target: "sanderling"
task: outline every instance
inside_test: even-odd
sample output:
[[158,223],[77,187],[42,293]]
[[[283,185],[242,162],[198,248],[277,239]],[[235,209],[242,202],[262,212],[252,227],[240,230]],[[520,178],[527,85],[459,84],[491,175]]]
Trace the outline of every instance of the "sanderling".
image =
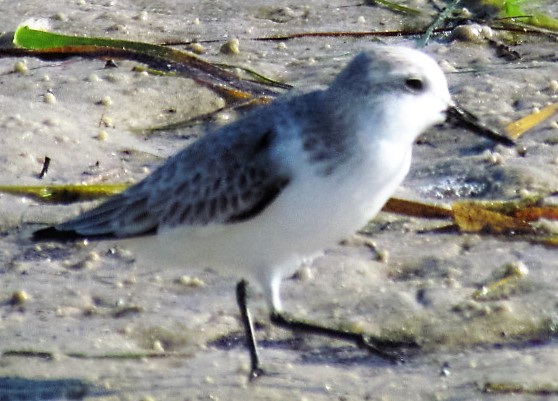
[[[302,261],[350,236],[375,216],[409,171],[413,143],[424,130],[451,117],[470,124],[473,117],[459,109],[451,99],[445,76],[434,60],[422,52],[404,47],[376,46],[356,56],[339,74],[328,88],[289,98],[280,99],[247,115],[234,123],[209,133],[168,160],[145,179],[95,208],[69,221],[34,232],[34,239],[118,238],[138,253],[138,259],[155,260],[158,266],[169,264],[227,269],[242,278],[237,285],[237,299],[246,333],[251,360],[251,377],[257,377],[261,371],[252,322],[246,303],[247,278],[259,284],[268,303],[272,323],[350,341],[383,355],[381,348],[371,337],[294,320],[283,315],[279,291],[281,280],[294,273]],[[509,140],[485,129],[477,132],[510,145]]]

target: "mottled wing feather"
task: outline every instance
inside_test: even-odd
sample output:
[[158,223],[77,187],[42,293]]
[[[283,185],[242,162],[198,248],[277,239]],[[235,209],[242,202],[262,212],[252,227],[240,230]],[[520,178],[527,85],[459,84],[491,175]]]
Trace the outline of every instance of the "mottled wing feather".
[[113,235],[124,236],[129,234],[144,233],[154,229],[157,225],[156,216],[145,213],[146,200],[142,198],[142,194],[131,190],[130,192],[115,196],[99,206],[81,215],[74,219],[56,226],[58,230],[68,231],[95,236],[104,235]]
[[[224,141],[228,132],[222,132],[221,141],[203,141],[194,158],[204,154],[203,160],[194,161],[191,154],[185,153],[177,155],[172,164],[179,167],[173,171],[178,175],[158,182],[164,187],[159,191],[168,197],[164,202],[164,207],[159,213],[160,224],[164,227],[173,227],[181,225],[204,225],[212,223],[230,223],[242,221],[260,212],[272,202],[289,181],[288,174],[283,173],[278,163],[270,159],[270,147],[275,137],[274,130],[267,130],[256,135],[241,135],[237,137],[231,137]],[[171,182],[179,182],[179,185],[169,186]],[[153,200],[149,202],[154,206],[159,202]]]
[[261,123],[249,125],[237,123],[207,135],[171,158],[162,166],[141,182],[93,209],[67,222],[38,231],[33,236],[37,239],[65,239],[76,236],[95,237],[126,237],[150,234],[161,228],[168,228],[184,225],[198,226],[212,224],[230,224],[240,222],[260,213],[276,198],[289,182],[289,173],[281,162],[275,159],[269,149],[277,138],[270,121],[265,125]]

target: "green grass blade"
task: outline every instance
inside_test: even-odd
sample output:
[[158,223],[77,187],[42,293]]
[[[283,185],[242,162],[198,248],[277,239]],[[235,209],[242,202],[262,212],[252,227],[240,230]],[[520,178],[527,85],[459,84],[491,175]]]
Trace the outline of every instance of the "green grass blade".
[[130,185],[126,184],[97,184],[93,185],[79,184],[68,184],[66,185],[39,185],[35,186],[15,185],[0,185],[0,192],[15,195],[29,197],[45,203],[53,203],[66,204],[80,201],[93,200],[114,195],[120,193]]
[[383,6],[393,11],[405,14],[414,15],[419,15],[423,13],[421,11],[407,6],[401,5],[391,1],[385,0],[373,0],[369,2],[373,4],[378,4]]

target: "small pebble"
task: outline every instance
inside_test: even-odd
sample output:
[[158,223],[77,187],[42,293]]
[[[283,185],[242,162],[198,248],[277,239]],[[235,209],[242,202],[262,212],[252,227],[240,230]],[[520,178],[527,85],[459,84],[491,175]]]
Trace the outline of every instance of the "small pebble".
[[68,20],[68,16],[61,12],[57,12],[53,17],[53,19],[60,21],[66,21]]
[[304,266],[295,273],[295,277],[299,280],[303,282],[313,280],[314,276],[312,269],[308,266]]
[[201,54],[205,53],[206,50],[204,46],[199,43],[192,43],[190,46],[190,50],[195,53],[197,54]]
[[203,287],[205,284],[203,280],[199,278],[185,275],[182,275],[177,281],[181,284],[185,286],[192,287]]
[[57,102],[57,100],[54,94],[49,92],[45,94],[43,99],[45,103],[49,104],[53,104]]
[[104,106],[110,106],[112,103],[112,98],[111,100],[110,96],[105,96],[101,99],[100,104],[102,104]]
[[122,78],[113,74],[108,74],[105,78],[107,82],[116,83],[120,83],[122,80]]
[[463,18],[468,19],[472,17],[473,17],[473,13],[468,9],[464,7],[460,10],[460,16]]
[[235,55],[240,54],[239,43],[239,39],[236,38],[232,38],[221,46],[220,52],[224,54]]
[[101,120],[101,123],[106,127],[114,127],[113,121],[111,117],[107,116],[103,116]]
[[493,36],[492,30],[488,27],[483,26],[478,24],[469,24],[465,25],[460,25],[453,29],[450,35],[451,39],[456,40],[464,41],[465,42],[480,43],[484,42],[484,40]]
[[529,271],[527,267],[523,262],[519,261],[515,262],[513,262],[508,264],[504,267],[505,271],[504,273],[504,277],[523,277],[527,275],[528,275]]
[[376,250],[377,255],[376,257],[376,261],[383,263],[388,263],[389,259],[389,251],[384,249],[385,250]]
[[147,11],[143,10],[134,18],[137,20],[142,21],[146,21],[148,19],[148,15]]
[[86,260],[93,262],[96,262],[100,260],[100,256],[97,252],[93,251],[89,252],[86,258]]
[[18,290],[13,292],[11,297],[10,300],[10,304],[13,306],[21,306],[26,303],[29,299],[29,295],[23,290]]
[[27,73],[28,72],[28,68],[27,65],[25,61],[17,61],[14,65],[14,71],[19,74],[23,75]]
[[89,82],[97,82],[101,81],[101,79],[97,74],[93,73],[92,73],[85,79]]
[[128,277],[123,280],[123,284],[127,285],[128,286],[133,285],[137,283],[137,279],[136,276],[133,275]]
[[152,346],[152,350],[158,352],[164,352],[165,350],[160,340],[154,340]]
[[486,156],[485,155],[485,160],[489,163],[495,165],[503,165],[505,161],[504,158],[501,153],[495,152],[490,152],[490,150]]
[[97,134],[96,139],[100,141],[104,141],[108,140],[109,135],[107,131],[105,130],[100,130]]
[[244,362],[240,364],[237,369],[237,372],[244,376],[246,376],[250,371],[250,367],[248,363],[246,362],[245,364]]

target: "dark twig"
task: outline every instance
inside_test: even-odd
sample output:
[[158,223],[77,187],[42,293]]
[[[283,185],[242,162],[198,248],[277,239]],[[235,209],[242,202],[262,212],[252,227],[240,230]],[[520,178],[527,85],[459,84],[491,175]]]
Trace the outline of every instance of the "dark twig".
[[46,156],[45,156],[41,172],[39,173],[38,178],[41,179],[45,176],[48,171],[51,160],[50,157]]

